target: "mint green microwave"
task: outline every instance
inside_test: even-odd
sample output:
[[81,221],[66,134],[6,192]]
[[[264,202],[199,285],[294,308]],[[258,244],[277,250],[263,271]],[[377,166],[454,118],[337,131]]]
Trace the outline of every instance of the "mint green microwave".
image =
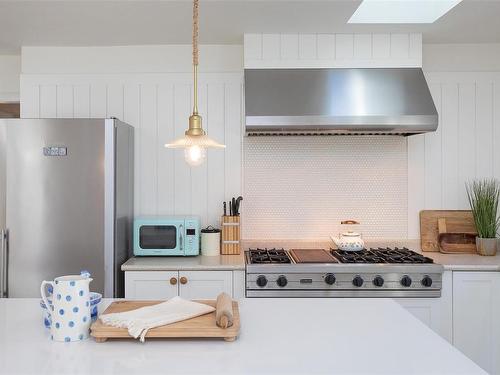
[[133,234],[133,250],[135,256],[194,256],[199,255],[200,241],[200,220],[196,217],[163,217],[160,216],[156,217],[139,217],[134,219]]

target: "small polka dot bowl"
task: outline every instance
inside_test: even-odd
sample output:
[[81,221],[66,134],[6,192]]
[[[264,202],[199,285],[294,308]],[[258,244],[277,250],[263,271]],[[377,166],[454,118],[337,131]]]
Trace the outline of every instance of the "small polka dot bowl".
[[[51,340],[63,342],[81,341],[89,337],[89,330],[91,322],[91,313],[89,283],[93,280],[86,274],[80,275],[72,275],[59,277],[51,281],[43,281],[40,287],[41,294],[43,302],[50,314],[51,323],[50,327]],[[51,298],[49,303],[49,295]]]
[[[51,328],[52,318],[51,319],[52,305],[52,293],[48,290],[49,299],[48,297],[49,306],[48,310],[43,300],[40,300],[40,306],[43,312],[43,323],[46,328],[49,329]],[[102,299],[102,294],[94,292],[90,292],[90,302],[91,318],[91,322],[96,321],[98,316],[98,306]]]

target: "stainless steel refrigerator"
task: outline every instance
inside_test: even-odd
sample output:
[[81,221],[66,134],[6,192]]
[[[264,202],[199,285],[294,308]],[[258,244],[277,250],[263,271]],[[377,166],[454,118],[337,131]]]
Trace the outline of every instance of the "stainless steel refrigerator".
[[132,232],[131,227],[133,212],[133,158],[134,140],[133,127],[116,119],[13,119],[0,121],[0,223],[2,243],[1,254],[1,293],[3,297],[37,297],[40,293],[40,283],[62,275],[79,274],[81,270],[88,270],[92,276],[91,290],[101,292],[107,297],[121,297],[124,293],[124,277],[120,267],[130,254]]

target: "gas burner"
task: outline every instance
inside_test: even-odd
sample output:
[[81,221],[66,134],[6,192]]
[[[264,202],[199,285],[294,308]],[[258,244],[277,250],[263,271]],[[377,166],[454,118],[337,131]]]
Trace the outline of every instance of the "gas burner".
[[395,264],[426,264],[433,263],[433,260],[429,258],[403,247],[403,248],[394,247],[396,248],[384,248],[380,247],[378,248],[372,248],[356,252],[350,252],[341,250],[331,249],[332,255],[342,263],[365,263],[374,264],[378,263]]
[[284,249],[275,249],[277,248],[267,249],[268,248],[262,249],[259,248],[255,249],[249,249],[249,259],[251,264],[283,264],[292,263],[289,257]]

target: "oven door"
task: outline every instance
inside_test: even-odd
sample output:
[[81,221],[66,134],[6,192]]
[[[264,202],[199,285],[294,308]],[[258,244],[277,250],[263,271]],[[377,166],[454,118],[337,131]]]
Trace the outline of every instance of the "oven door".
[[149,256],[153,255],[164,256],[175,256],[184,255],[185,251],[185,225],[183,220],[170,220],[166,222],[153,221],[143,221],[135,226],[134,231],[135,240],[134,241],[134,255],[138,255]]

